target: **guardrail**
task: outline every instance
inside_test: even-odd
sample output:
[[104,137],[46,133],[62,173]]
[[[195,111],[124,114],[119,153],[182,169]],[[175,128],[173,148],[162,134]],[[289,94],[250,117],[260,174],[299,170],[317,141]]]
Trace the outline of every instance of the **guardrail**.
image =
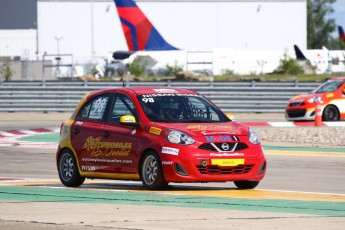
[[150,86],[173,87],[181,87],[194,90],[206,96],[221,108],[225,112],[276,113],[283,113],[290,98],[298,94],[306,93],[321,84],[317,82],[270,82],[252,81],[230,82],[182,82],[168,81],[146,82],[115,82],[111,81],[107,82],[70,81],[66,82],[58,81],[52,81],[40,82],[0,82],[0,111],[6,111],[10,112],[17,111],[73,111],[75,107],[86,92],[105,88],[129,86]]

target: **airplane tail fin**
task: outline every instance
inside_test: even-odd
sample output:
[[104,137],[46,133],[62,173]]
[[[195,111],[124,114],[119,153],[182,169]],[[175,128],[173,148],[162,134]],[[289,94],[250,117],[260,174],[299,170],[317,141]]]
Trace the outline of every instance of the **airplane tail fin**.
[[345,42],[345,34],[343,29],[342,26],[338,26],[339,37],[341,41]]
[[307,59],[297,45],[294,45],[295,55],[296,53],[296,59],[299,60],[307,60]]
[[133,0],[114,0],[121,23],[128,47],[130,51],[140,51],[145,50],[149,51],[154,50],[154,51],[161,50],[179,50],[171,45],[165,40],[151,23],[141,10],[136,4]]

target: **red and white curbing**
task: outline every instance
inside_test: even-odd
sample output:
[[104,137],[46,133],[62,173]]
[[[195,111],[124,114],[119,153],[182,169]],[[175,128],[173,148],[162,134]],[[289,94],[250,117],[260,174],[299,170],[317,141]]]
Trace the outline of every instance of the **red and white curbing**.
[[[304,121],[302,122],[239,122],[242,124],[252,127],[256,126],[267,127],[275,127],[279,128],[284,127],[316,127],[314,121]],[[320,126],[331,127],[345,127],[345,121],[339,121],[335,122],[322,122]]]
[[16,130],[0,131],[0,146],[15,147],[26,147],[47,148],[57,148],[58,144],[57,143],[43,142],[21,141],[18,140],[18,138],[35,135],[39,134],[43,134],[59,132],[59,128],[47,129],[40,128],[40,129],[18,130]]
[[20,137],[32,135],[49,133],[58,132],[59,132],[59,128],[48,129],[42,128],[37,128],[39,129],[20,130],[16,130],[0,131],[0,138],[11,137]]

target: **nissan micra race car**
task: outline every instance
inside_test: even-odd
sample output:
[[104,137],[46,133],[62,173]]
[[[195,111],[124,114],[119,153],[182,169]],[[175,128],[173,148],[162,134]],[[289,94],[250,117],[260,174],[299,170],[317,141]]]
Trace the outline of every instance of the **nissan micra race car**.
[[288,121],[309,120],[315,120],[315,114],[316,100],[318,100],[321,106],[322,118],[323,121],[337,121],[341,119],[345,119],[345,77],[336,77],[338,78],[333,78],[327,81],[317,88],[308,94],[295,96],[289,102],[286,108],[285,116]]
[[239,189],[254,189],[264,177],[266,169],[266,162],[262,147],[256,134],[249,128],[229,119],[221,110],[203,96],[193,91],[177,88],[132,87],[99,90],[86,94],[69,120],[64,121],[61,126],[60,141],[56,156],[57,166],[59,177],[63,185],[71,187],[80,186],[86,178],[118,179],[127,180],[141,180],[145,188],[152,190],[163,189],[171,182],[220,182],[233,181]]

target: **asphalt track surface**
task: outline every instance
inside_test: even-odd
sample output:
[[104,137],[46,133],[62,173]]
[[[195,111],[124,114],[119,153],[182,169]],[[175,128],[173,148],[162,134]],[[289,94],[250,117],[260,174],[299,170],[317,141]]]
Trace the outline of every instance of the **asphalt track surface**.
[[[0,229],[236,229],[344,229],[345,223],[345,148],[321,148],[282,146],[272,146],[263,144],[268,164],[268,170],[265,178],[255,190],[237,190],[233,183],[183,184],[171,184],[168,190],[155,192],[144,190],[140,182],[102,180],[86,180],[85,184],[79,188],[73,189],[62,186],[58,179],[55,163],[55,148],[47,147],[36,148],[0,146]],[[33,113],[25,114],[16,113],[8,114],[1,114],[0,130],[40,128],[57,127],[69,114],[59,113],[37,114]],[[284,121],[282,114],[263,115],[239,114],[236,120],[251,121]]]

